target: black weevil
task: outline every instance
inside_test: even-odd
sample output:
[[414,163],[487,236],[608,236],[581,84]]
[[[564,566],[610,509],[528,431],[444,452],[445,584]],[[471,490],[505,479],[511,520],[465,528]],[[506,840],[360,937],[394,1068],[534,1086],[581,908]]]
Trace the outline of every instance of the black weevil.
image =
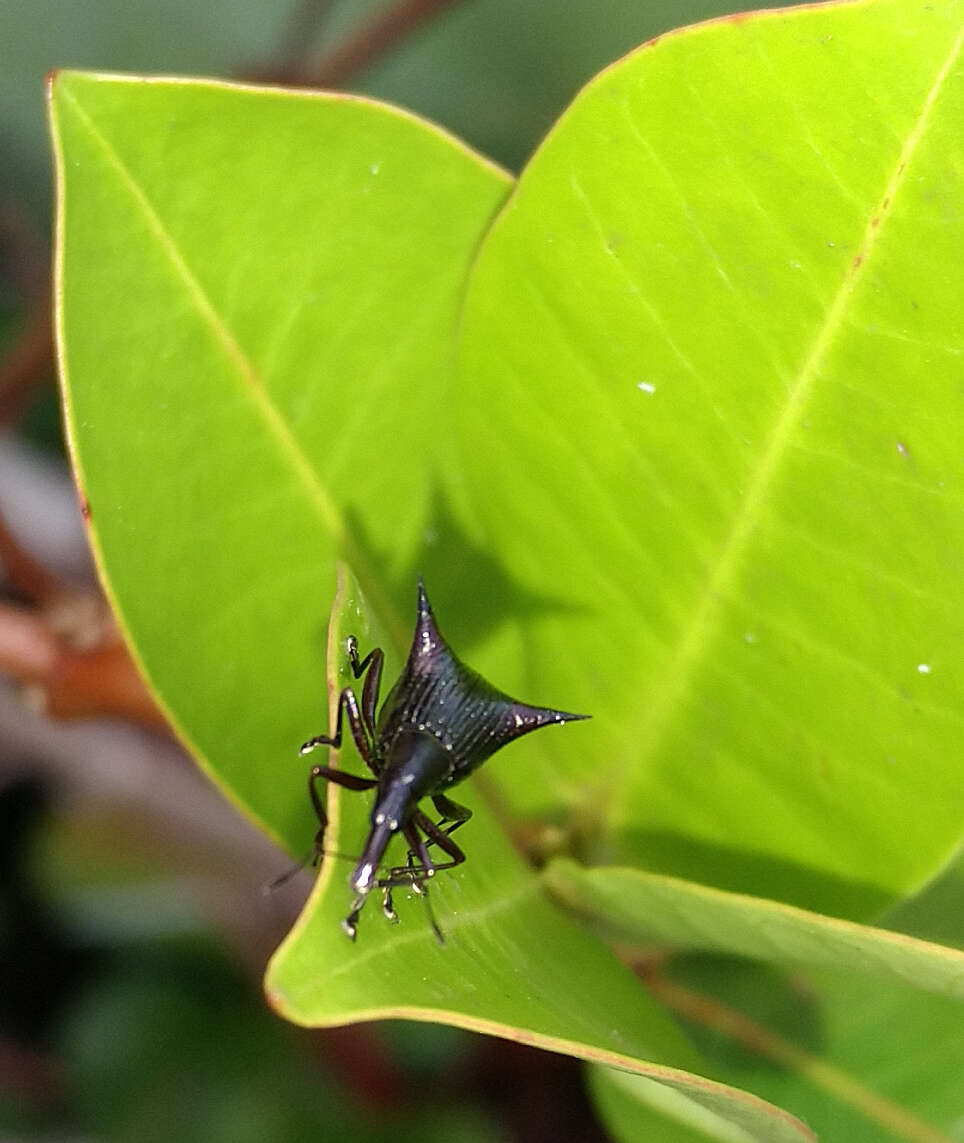
[[[317,786],[319,780],[330,781],[353,791],[377,789],[364,850],[348,881],[356,897],[342,928],[354,940],[359,916],[372,887],[383,889],[383,909],[389,920],[398,921],[392,903],[392,889],[405,885],[424,895],[426,882],[439,870],[464,863],[466,856],[450,835],[471,818],[471,811],[446,797],[445,791],[462,781],[495,752],[522,735],[540,727],[589,717],[520,703],[494,687],[456,657],[440,634],[423,585],[419,578],[416,626],[406,666],[376,715],[384,656],[378,647],[359,660],[356,638],[349,637],[346,648],[355,679],[365,676],[360,705],[351,686],[340,692],[334,735],[318,735],[300,746],[302,755],[322,745],[340,748],[345,715],[356,747],[375,778],[360,777],[328,766],[314,765],[309,774],[309,794],[320,825],[315,841],[316,858],[322,856],[327,817]],[[393,835],[401,831],[409,846],[407,865],[388,869],[378,877],[379,864]],[[430,798],[441,819],[436,823],[418,805],[423,798]],[[448,859],[435,863],[428,850],[434,843]],[[441,934],[433,919],[433,928],[441,941]]]

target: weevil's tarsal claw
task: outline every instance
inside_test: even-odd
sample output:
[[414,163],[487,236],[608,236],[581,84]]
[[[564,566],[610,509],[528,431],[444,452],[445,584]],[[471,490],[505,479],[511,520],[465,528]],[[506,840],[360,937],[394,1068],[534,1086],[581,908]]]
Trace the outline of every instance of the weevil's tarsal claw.
[[392,896],[392,892],[391,888],[386,888],[383,892],[383,903],[382,905],[384,914],[389,921],[393,923],[399,923],[399,918],[393,906]]
[[356,898],[353,904],[352,909],[348,916],[342,921],[341,926],[346,935],[354,942],[356,938],[358,921],[361,909],[365,902],[365,897]]

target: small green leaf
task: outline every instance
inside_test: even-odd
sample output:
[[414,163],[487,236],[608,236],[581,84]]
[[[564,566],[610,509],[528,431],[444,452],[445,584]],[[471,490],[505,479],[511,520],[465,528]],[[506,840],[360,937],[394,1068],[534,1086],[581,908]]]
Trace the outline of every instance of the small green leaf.
[[761,1138],[773,1143],[799,1139],[799,1133],[793,1124],[772,1120],[757,1121],[748,1116],[742,1124],[730,1116],[721,1116],[712,1108],[691,1099],[684,1093],[669,1089],[643,1076],[595,1065],[589,1072],[591,1090],[595,1105],[611,1135],[622,1143],[701,1143],[708,1140],[718,1143],[750,1143]]
[[964,952],[897,933],[812,913],[778,902],[736,894],[630,868],[608,867],[585,869],[566,859],[557,859],[544,871],[543,878],[550,891],[563,903],[593,921],[602,923],[618,940],[739,955],[791,967],[807,965],[846,969],[964,1001]]
[[[703,956],[672,963],[671,972],[687,978],[696,1023],[687,1024],[710,1060],[714,1075],[780,1104],[807,1122],[823,1139],[851,1143],[949,1143],[960,1138],[961,1076],[964,1072],[964,1026],[960,1003],[860,974],[815,970],[794,976],[798,1015],[786,1011],[783,1029],[778,1031],[767,1017],[747,1013],[772,1011],[772,987],[765,974],[736,972],[730,959],[714,967],[714,958]],[[716,1014],[728,1025],[727,1009],[734,1013],[739,1035],[714,1027]],[[754,976],[761,988],[753,994]]]
[[596,716],[593,760],[575,739],[533,746],[543,764],[500,776],[518,813],[594,816],[605,861],[638,865],[843,915],[864,917],[919,886],[948,860],[964,832],[964,611],[960,603],[964,552],[964,407],[960,399],[960,357],[964,343],[959,261],[964,242],[962,3],[873,0],[762,13],[687,28],[643,47],[594,79],[555,125],[486,238],[473,270],[462,326],[460,401],[465,477],[500,558],[528,589],[552,592],[559,608],[526,628],[524,656],[494,658],[517,690],[523,676]]

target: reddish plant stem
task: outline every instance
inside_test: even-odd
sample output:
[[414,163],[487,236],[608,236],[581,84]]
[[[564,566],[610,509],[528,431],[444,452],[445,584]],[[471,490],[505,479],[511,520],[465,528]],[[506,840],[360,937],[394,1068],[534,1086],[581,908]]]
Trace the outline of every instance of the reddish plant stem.
[[375,14],[353,35],[336,45],[313,66],[307,67],[292,81],[300,85],[333,88],[340,87],[352,76],[363,70],[388,50],[397,48],[402,42],[413,35],[423,24],[455,4],[459,0],[400,0],[396,4]]
[[65,585],[37,561],[19,542],[7,525],[5,519],[0,515],[0,562],[12,587],[32,602],[42,604],[50,600],[63,590]]

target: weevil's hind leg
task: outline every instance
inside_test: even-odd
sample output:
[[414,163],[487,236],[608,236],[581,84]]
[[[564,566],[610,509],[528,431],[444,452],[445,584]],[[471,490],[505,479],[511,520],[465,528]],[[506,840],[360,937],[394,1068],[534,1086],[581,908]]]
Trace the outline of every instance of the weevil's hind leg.
[[437,825],[448,837],[472,818],[472,810],[457,803],[443,795],[436,795],[431,798],[436,810],[441,816]]
[[[444,830],[437,825],[422,811],[416,811],[411,822],[427,835],[429,845],[435,844],[447,854],[450,860],[442,863],[435,862],[430,859],[427,864],[431,867],[433,875],[435,870],[452,868],[465,862],[466,856],[459,846],[451,839],[450,833],[467,819],[459,820],[452,829]],[[422,860],[421,851],[415,850]],[[427,851],[427,847],[422,842],[423,848]]]
[[357,641],[353,635],[348,639],[348,653],[351,666],[356,680],[368,669],[363,688],[361,707],[361,716],[373,742],[376,736],[375,728],[376,716],[384,659],[383,651],[379,648],[375,648],[362,660],[358,659]]
[[324,853],[324,841],[328,823],[328,816],[316,784],[320,780],[330,781],[346,789],[357,791],[365,791],[377,786],[377,781],[348,773],[327,766],[315,765],[310,770],[308,780],[309,795],[319,824],[313,843],[313,864],[317,865]]
[[356,696],[351,688],[346,687],[341,693],[338,704],[335,733],[331,735],[318,735],[308,740],[300,746],[299,753],[303,755],[309,753],[318,746],[331,746],[339,750],[342,744],[343,722],[346,712],[352,738],[361,757],[372,773],[377,773],[374,756],[374,748],[369,738],[367,728],[362,719]]

